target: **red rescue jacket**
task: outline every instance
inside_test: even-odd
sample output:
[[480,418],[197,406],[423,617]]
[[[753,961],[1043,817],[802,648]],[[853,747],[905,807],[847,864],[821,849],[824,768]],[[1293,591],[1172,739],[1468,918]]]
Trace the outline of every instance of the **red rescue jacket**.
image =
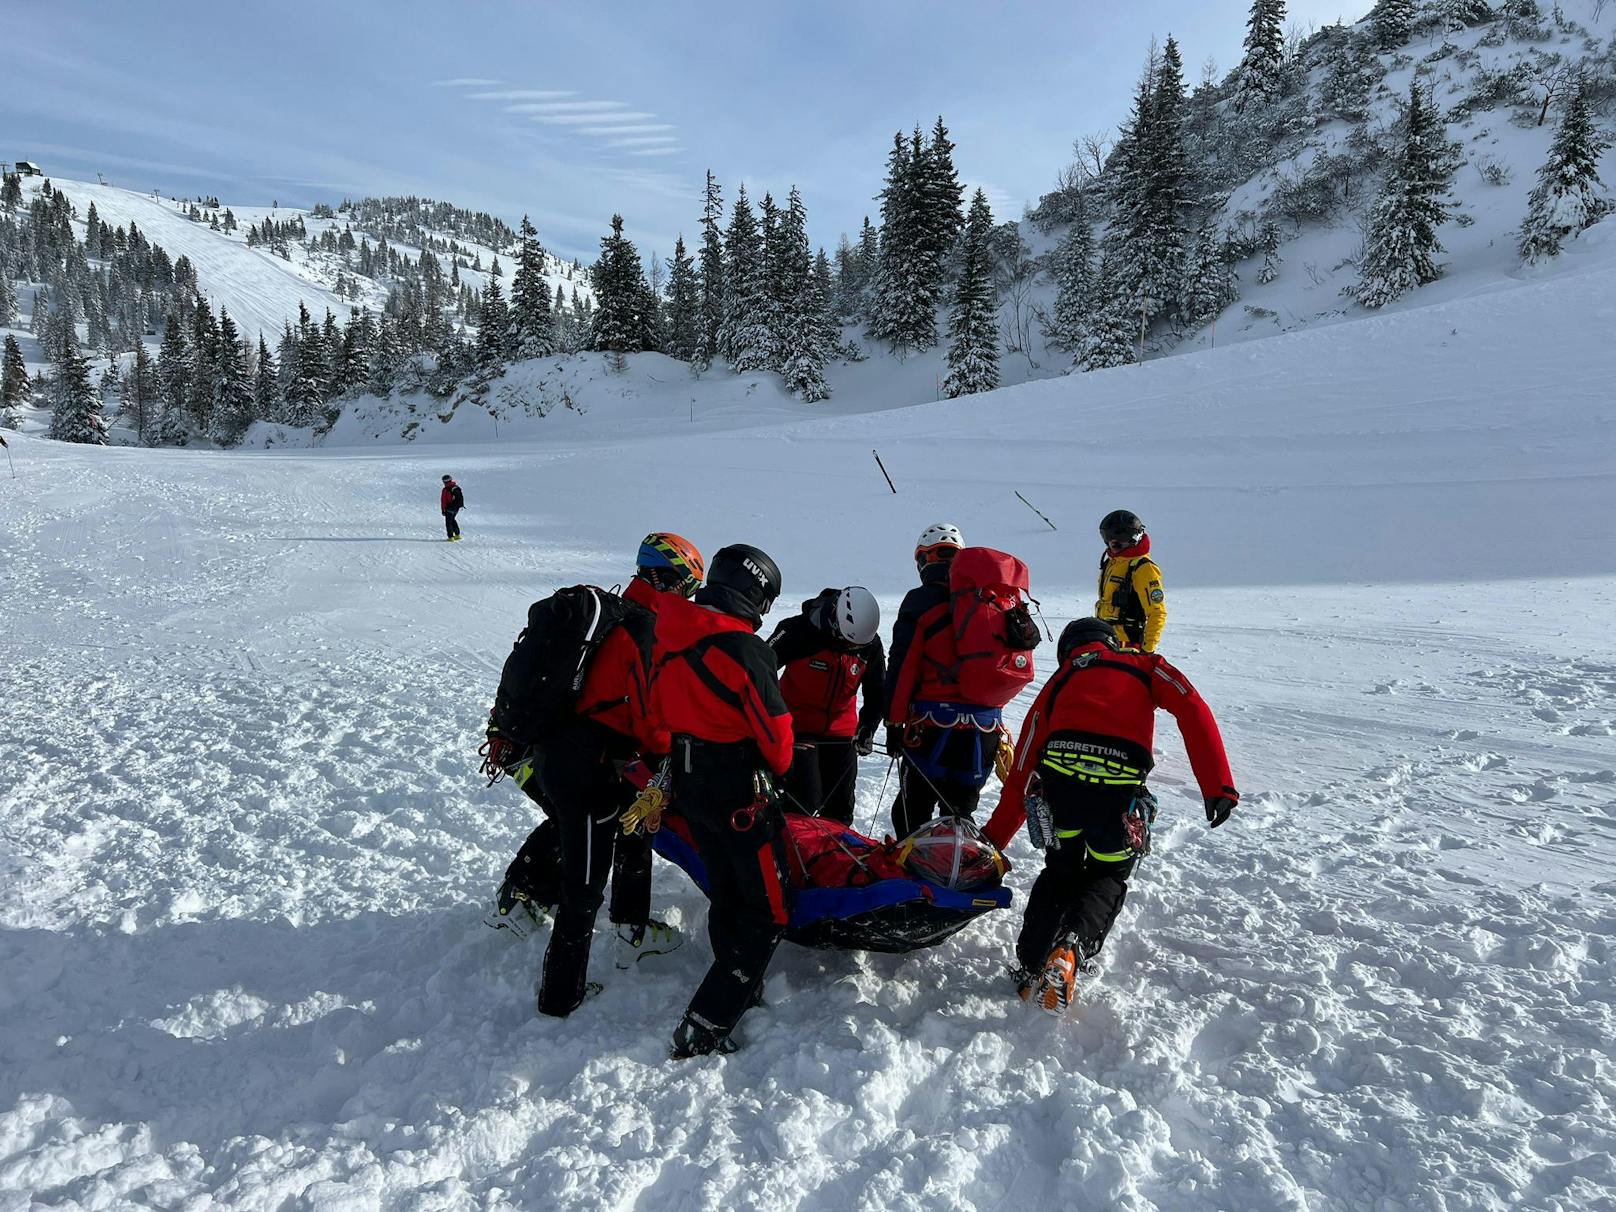
[[458,509],[464,507],[463,493],[457,483],[451,481],[443,487],[440,493],[440,512],[448,512],[451,508]]
[[1132,651],[1117,652],[1098,640],[1075,651],[1041,690],[1023,724],[1014,765],[996,809],[984,832],[1002,850],[1025,821],[1024,801],[1030,776],[1035,772],[1047,741],[1056,733],[1077,733],[1139,746],[1147,755],[1153,748],[1155,710],[1167,710],[1177,719],[1193,771],[1204,797],[1233,793],[1231,774],[1219,729],[1209,707],[1186,677],[1159,655]]
[[783,776],[791,765],[794,737],[791,718],[776,681],[777,668],[773,653],[747,620],[668,594],[659,611],[656,633],[657,657],[651,692],[652,713],[658,728],[670,736],[683,734],[714,743],[753,743],[768,770]]
[[[577,700],[577,713],[632,741],[639,752],[649,756],[665,755],[671,748],[670,738],[658,725],[650,710],[650,681],[655,658],[653,626],[637,625],[632,619],[610,631],[593,657]],[[658,592],[644,580],[631,579],[622,597],[654,615],[668,595]]]

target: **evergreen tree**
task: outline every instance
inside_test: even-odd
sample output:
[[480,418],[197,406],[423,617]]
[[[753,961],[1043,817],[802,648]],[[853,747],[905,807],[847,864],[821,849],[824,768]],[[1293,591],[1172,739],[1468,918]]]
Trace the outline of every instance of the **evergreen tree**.
[[1385,52],[1401,46],[1408,40],[1418,13],[1418,6],[1414,0],[1377,0],[1369,19],[1371,33],[1378,48]]
[[1257,275],[1257,282],[1263,285],[1270,284],[1278,278],[1278,268],[1282,261],[1279,250],[1280,246],[1280,232],[1277,224],[1271,220],[1263,224],[1260,234],[1260,240],[1264,253],[1264,262]]
[[366,385],[370,393],[386,399],[396,388],[402,373],[405,357],[397,326],[390,315],[383,312],[369,345]]
[[647,335],[644,311],[646,290],[641,262],[636,248],[623,234],[623,217],[614,214],[611,221],[611,234],[601,239],[601,255],[590,271],[596,302],[590,340],[591,349],[607,352],[614,368],[621,368],[623,354],[644,350]]
[[888,343],[898,354],[926,349],[936,344],[936,305],[941,283],[941,264],[935,235],[928,227],[928,213],[924,183],[929,166],[918,128],[910,140],[898,131],[889,157],[886,184],[880,195],[882,220],[879,257],[869,335]]
[[698,347],[692,361],[703,367],[708,366],[720,354],[727,290],[724,242],[720,228],[723,213],[720,189],[713,173],[708,169],[704,195],[702,226],[702,245],[699,257],[700,275],[700,311]]
[[246,368],[245,351],[236,326],[226,310],[221,307],[218,324],[219,328],[211,435],[217,444],[228,447],[239,443],[254,419],[253,386]]
[[[1136,340],[1138,332],[1138,320],[1127,299],[1113,294],[1106,298],[1093,312],[1085,341],[1074,363],[1076,367],[1085,371],[1105,369],[1130,364],[1136,360]],[[1102,258],[1099,276],[1102,283],[1111,279],[1111,267],[1108,258]]]
[[667,333],[663,348],[670,357],[689,362],[696,361],[702,349],[704,316],[701,284],[696,273],[693,259],[688,255],[681,235],[676,242],[669,273],[666,325]]
[[[321,406],[325,403],[324,388],[326,363],[320,327],[312,322],[305,307],[300,303],[293,373],[284,391],[287,423],[296,427],[310,427],[316,424]],[[289,354],[283,348],[281,357],[284,376]]]
[[1238,112],[1253,104],[1263,105],[1277,97],[1282,90],[1284,79],[1284,29],[1285,7],[1284,0],[1253,0],[1248,19],[1242,60],[1235,74],[1235,107]]
[[828,329],[824,315],[826,303],[813,270],[813,259],[806,228],[806,212],[798,189],[793,185],[775,242],[778,250],[775,259],[776,330],[775,343],[779,369],[788,390],[809,404],[828,397],[830,392],[823,375]]
[[9,326],[15,324],[19,314],[16,296],[8,275],[0,264],[0,326]]
[[160,440],[173,443],[182,439],[185,431],[184,417],[194,370],[192,355],[186,340],[183,321],[177,311],[167,317],[158,358],[158,376],[163,407]]
[[278,421],[282,415],[282,405],[279,369],[265,339],[260,333],[258,347],[257,366],[253,394],[253,411],[256,416],[266,421]]
[[993,224],[991,212],[984,192],[979,188],[974,194],[967,219],[961,270],[957,283],[949,327],[948,372],[942,384],[943,393],[950,398],[995,389],[999,384],[999,338],[997,324],[997,298],[992,265],[991,241]]
[[157,436],[156,420],[161,401],[161,384],[156,364],[149,354],[143,342],[138,342],[123,393],[123,410],[135,429],[139,445],[148,445]]
[[511,355],[514,361],[547,356],[554,348],[553,325],[549,307],[550,295],[544,272],[544,253],[529,218],[524,214],[520,228],[520,246],[516,271],[511,288],[510,323]]
[[743,184],[738,190],[725,240],[725,313],[719,336],[719,351],[737,374],[766,368],[768,341],[768,297],[767,269],[761,235]]
[[784,330],[789,323],[788,310],[790,306],[788,295],[796,275],[785,265],[780,213],[770,193],[766,192],[759,207],[760,240],[762,252],[762,277],[765,301],[761,314],[761,325],[752,346],[758,350],[761,368],[780,370]]
[[29,405],[32,397],[32,387],[20,347],[14,335],[8,334],[4,338],[3,352],[0,356],[0,413],[9,418],[15,424],[15,410]]
[[88,364],[80,352],[76,341],[63,340],[54,359],[54,400],[49,435],[54,440],[86,444],[107,445],[107,425],[101,413],[101,400],[91,384]]
[[1443,250],[1435,230],[1451,216],[1450,192],[1454,163],[1442,123],[1416,81],[1411,86],[1410,98],[1404,119],[1402,144],[1388,166],[1385,182],[1371,215],[1365,257],[1353,296],[1365,307],[1378,308],[1441,276],[1433,255]]
[[1597,164],[1610,145],[1591,124],[1587,84],[1583,79],[1568,102],[1546,160],[1538,171],[1538,181],[1529,198],[1527,214],[1521,228],[1520,253],[1529,264],[1559,255],[1564,240],[1572,238],[1610,212],[1613,203],[1603,192]]
[[17,174],[5,174],[0,184],[0,208],[12,213],[22,205],[22,196],[19,178]]
[[1081,208],[1055,253],[1051,268],[1056,290],[1051,319],[1045,340],[1053,347],[1072,352],[1081,348],[1086,338],[1089,317],[1094,305],[1097,285],[1095,274],[1095,239],[1085,209]]
[[1235,284],[1224,241],[1214,232],[1210,219],[1198,231],[1191,248],[1181,311],[1184,322],[1191,327],[1199,327],[1213,321],[1236,297]]
[[218,346],[218,325],[207,300],[198,295],[192,315],[191,336],[192,368],[186,405],[186,410],[193,425],[204,435],[210,434],[217,370]]
[[1150,323],[1181,297],[1184,268],[1185,240],[1181,215],[1186,202],[1188,167],[1183,148],[1181,71],[1175,43],[1169,43],[1172,53],[1146,66],[1137,87],[1132,117],[1122,131],[1112,160],[1111,193],[1115,213],[1107,238],[1107,249],[1118,276],[1111,286],[1119,300]]
[[966,222],[962,205],[963,191],[952,157],[955,144],[950,141],[943,119],[938,116],[920,165],[919,192],[923,211],[922,226],[930,243],[940,273]]
[[507,361],[506,336],[508,329],[508,313],[497,278],[491,277],[482,295],[477,350],[477,363],[480,370],[490,374]]

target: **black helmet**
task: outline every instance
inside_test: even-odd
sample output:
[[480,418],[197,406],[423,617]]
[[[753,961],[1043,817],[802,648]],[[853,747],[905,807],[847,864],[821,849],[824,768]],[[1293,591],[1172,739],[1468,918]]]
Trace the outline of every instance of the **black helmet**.
[[1114,649],[1120,647],[1113,625],[1101,619],[1090,617],[1073,621],[1062,630],[1057,647],[1057,659],[1062,665],[1079,648],[1095,642],[1104,642]]
[[774,560],[758,548],[745,544],[733,544],[719,550],[708,565],[706,583],[696,596],[697,601],[761,623],[761,616],[768,613],[782,589],[781,574]]
[[1099,526],[1099,532],[1103,540],[1109,545],[1120,542],[1134,543],[1144,536],[1146,529],[1145,524],[1136,514],[1126,510],[1114,510],[1103,518]]
[[448,484],[446,483],[451,483],[453,479],[451,475],[446,474],[442,476],[442,482]]

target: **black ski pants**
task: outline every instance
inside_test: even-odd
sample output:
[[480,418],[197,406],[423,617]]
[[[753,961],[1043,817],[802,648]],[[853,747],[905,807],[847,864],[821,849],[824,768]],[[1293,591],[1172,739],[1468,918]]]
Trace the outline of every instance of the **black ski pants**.
[[[976,811],[985,777],[979,771],[992,772],[999,734],[970,727],[943,729],[927,722],[918,726],[909,734],[918,738],[913,746],[900,743],[899,788],[892,810],[894,834],[900,840],[939,814],[971,818]],[[943,743],[935,765],[931,756],[938,752],[939,739]],[[903,735],[895,729],[893,736]]]
[[593,728],[568,729],[545,746],[536,763],[541,793],[555,826],[558,845],[555,921],[544,959],[538,999],[539,1013],[562,1017],[576,1009],[586,994],[589,952],[606,882],[612,869],[615,844],[621,832],[619,815],[633,797],[633,789],[620,778],[607,746]]
[[798,736],[793,763],[785,783],[787,810],[823,817],[850,825],[854,815],[858,760],[853,738]]
[[783,818],[779,808],[758,793],[758,757],[752,745],[707,743],[682,737],[675,740],[673,759],[673,791],[676,808],[685,818],[708,875],[708,932],[714,960],[691,1000],[686,1014],[700,1024],[724,1035],[732,1030],[759,994],[766,971],[787,924]]
[[451,509],[444,511],[443,515],[445,522],[447,537],[452,539],[459,537],[461,532],[457,519],[458,510]]
[[1045,865],[1032,886],[1016,948],[1018,962],[1028,970],[1039,971],[1058,940],[1068,934],[1074,935],[1079,956],[1086,961],[1099,953],[1126,899],[1127,883],[1137,861],[1125,833],[1124,819],[1133,798],[1133,788],[1098,787],[1043,770],[1039,771],[1060,847],[1045,851]]

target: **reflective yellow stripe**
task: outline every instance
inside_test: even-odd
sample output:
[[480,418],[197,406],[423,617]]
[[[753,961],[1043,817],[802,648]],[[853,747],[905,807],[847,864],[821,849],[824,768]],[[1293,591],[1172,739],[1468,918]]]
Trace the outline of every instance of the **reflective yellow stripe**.
[[1124,763],[1089,754],[1077,754],[1052,751],[1045,754],[1041,764],[1055,773],[1087,783],[1112,786],[1136,786],[1143,782],[1144,772]]
[[531,760],[526,758],[516,769],[511,776],[516,786],[520,789],[525,788],[526,782],[530,780],[534,773],[534,768]]
[[1076,838],[1082,834],[1082,829],[1074,829],[1070,830],[1056,830],[1056,838],[1067,839]]
[[1135,857],[1134,851],[1130,849],[1117,852],[1099,852],[1090,847],[1086,847],[1088,855],[1097,860],[1107,862],[1121,862]]

